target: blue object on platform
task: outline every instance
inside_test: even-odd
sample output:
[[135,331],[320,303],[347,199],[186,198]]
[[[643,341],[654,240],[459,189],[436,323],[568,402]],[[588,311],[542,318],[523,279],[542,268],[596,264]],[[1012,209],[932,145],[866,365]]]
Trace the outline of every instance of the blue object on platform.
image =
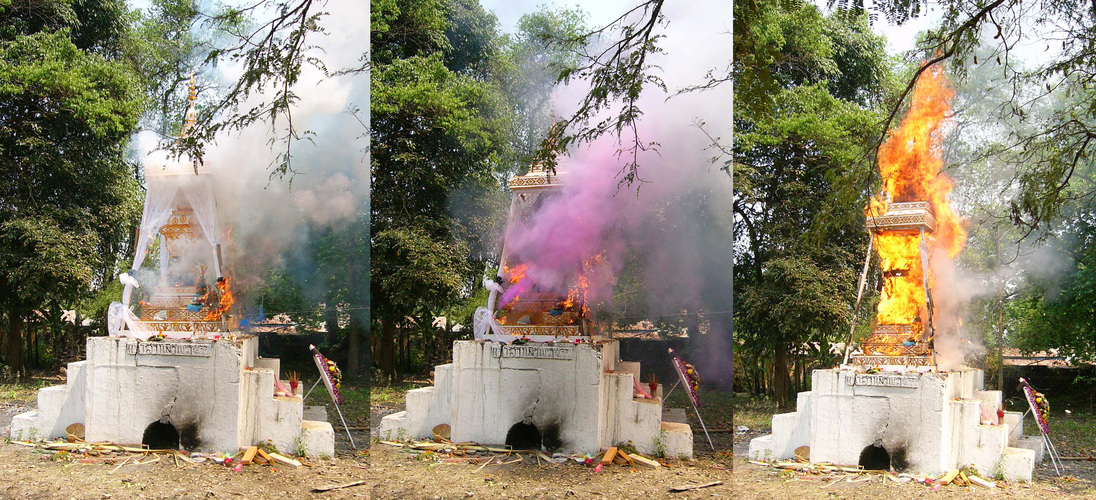
[[200,311],[202,307],[201,305],[193,304],[188,304],[186,307],[187,311],[192,312],[198,312]]

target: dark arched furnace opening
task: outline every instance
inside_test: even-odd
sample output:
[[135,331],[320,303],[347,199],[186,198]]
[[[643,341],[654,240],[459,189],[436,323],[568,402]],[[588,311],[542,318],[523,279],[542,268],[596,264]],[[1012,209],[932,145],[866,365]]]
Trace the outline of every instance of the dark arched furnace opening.
[[507,432],[505,444],[510,446],[516,450],[537,450],[541,449],[541,435],[536,426],[530,423],[518,422],[511,427]]
[[179,449],[180,439],[178,430],[170,423],[158,421],[154,421],[146,427],[142,439],[142,444],[146,445],[151,449],[155,450],[160,449],[170,449],[175,450]]
[[879,470],[888,471],[891,467],[891,457],[887,450],[880,445],[873,444],[866,447],[861,451],[858,464],[865,470]]

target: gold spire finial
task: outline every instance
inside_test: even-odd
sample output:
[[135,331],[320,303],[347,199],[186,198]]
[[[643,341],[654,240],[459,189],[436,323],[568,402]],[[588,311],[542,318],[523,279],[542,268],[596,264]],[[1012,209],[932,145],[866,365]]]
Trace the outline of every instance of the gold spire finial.
[[196,99],[195,78],[193,73],[191,73],[188,92],[188,108],[186,112],[184,124],[181,132],[180,137],[187,137],[189,130],[193,127],[197,120],[196,105]]

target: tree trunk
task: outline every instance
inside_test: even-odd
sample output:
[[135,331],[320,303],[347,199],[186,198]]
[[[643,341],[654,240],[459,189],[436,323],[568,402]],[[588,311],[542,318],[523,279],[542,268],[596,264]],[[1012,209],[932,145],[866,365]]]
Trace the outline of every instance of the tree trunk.
[[8,332],[5,353],[6,351],[6,360],[13,372],[20,375],[24,373],[22,338],[23,321],[22,316],[18,313],[13,311],[9,311],[8,316]]
[[[998,364],[998,390],[1004,391],[1004,369],[1003,346],[1003,320],[1004,298],[1004,283],[1000,283],[998,291],[998,309],[999,315],[996,336]],[[1000,247],[1001,239],[999,229],[995,229],[996,257],[997,264],[999,268],[1002,264],[1001,245]]]
[[792,390],[788,360],[788,354],[786,346],[782,344],[776,348],[773,370],[773,392],[778,404],[779,409],[784,410],[790,409],[792,397]]
[[42,327],[42,323],[38,323],[31,328],[29,334],[29,351],[33,352],[33,360],[30,364],[30,368],[37,370],[41,368],[40,345],[39,333]]
[[352,314],[350,320],[347,331],[348,341],[348,350],[347,375],[350,377],[357,377],[359,373],[360,359],[359,361],[360,340],[362,324],[357,314]]
[[380,353],[383,376],[387,376],[390,384],[394,384],[397,380],[395,369],[395,323],[389,318],[382,318],[382,333],[380,345]]
[[[326,302],[326,309],[324,322],[325,328],[327,331],[327,343],[331,346],[336,346],[338,341],[339,333],[338,319],[336,307],[333,301]],[[329,297],[330,299],[334,297]]]
[[698,339],[700,334],[699,327],[699,318],[697,313],[694,309],[686,312],[686,327],[689,338],[694,339]]

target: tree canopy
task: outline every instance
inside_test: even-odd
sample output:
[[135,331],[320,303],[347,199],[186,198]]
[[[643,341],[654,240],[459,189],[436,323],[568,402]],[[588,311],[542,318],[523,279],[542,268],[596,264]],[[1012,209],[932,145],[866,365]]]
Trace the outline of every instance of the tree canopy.
[[7,5],[0,12],[0,158],[0,169],[8,180],[0,189],[0,310],[6,318],[7,347],[4,360],[19,371],[22,367],[22,324],[36,308],[68,306],[87,294],[92,286],[111,279],[116,258],[129,241],[135,218],[140,210],[140,193],[133,166],[126,159],[125,145],[143,110],[143,90],[136,66],[126,58],[127,12],[121,2],[43,1]]
[[[890,77],[882,40],[871,33],[866,17],[823,16],[814,5],[797,2],[772,6],[762,14],[770,23],[763,28],[768,55],[734,61],[735,78],[754,79],[753,83],[736,86],[735,140],[734,144],[735,240],[746,246],[738,249],[735,265],[735,339],[739,356],[745,359],[755,390],[760,390],[766,377],[758,368],[768,363],[775,376],[771,389],[783,408],[790,405],[795,388],[789,376],[793,364],[802,377],[804,366],[831,363],[830,346],[847,336],[858,271],[866,243],[862,212],[867,187],[859,182],[872,166],[868,158]],[[764,68],[753,66],[766,60]]]

